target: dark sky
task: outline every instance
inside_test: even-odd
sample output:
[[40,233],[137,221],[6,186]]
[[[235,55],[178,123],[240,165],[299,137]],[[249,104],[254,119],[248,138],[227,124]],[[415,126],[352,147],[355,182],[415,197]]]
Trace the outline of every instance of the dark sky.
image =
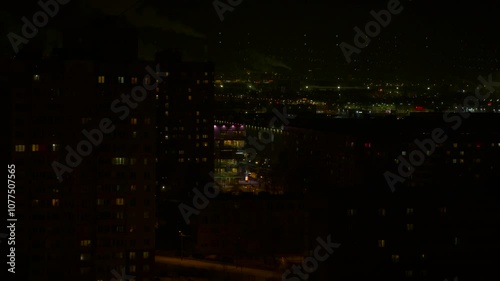
[[[352,45],[354,34],[353,28],[357,26],[363,29],[366,23],[373,20],[370,14],[371,10],[387,9],[388,0],[365,1],[353,0],[328,1],[310,0],[306,1],[278,0],[274,1],[254,0],[245,0],[231,12],[226,12],[222,23],[214,9],[212,0],[142,0],[93,0],[83,1],[74,0],[60,7],[60,11],[41,32],[41,34],[63,26],[67,27],[91,22],[96,15],[104,16],[121,15],[133,25],[139,27],[142,33],[141,42],[144,50],[152,50],[154,45],[167,40],[178,42],[184,40],[191,45],[208,46],[209,50],[215,50],[223,53],[235,50],[220,50],[218,33],[223,31],[225,43],[241,40],[249,32],[253,41],[272,49],[287,48],[303,45],[303,34],[308,33],[307,41],[309,45],[326,53],[334,60],[343,60],[343,54],[336,45],[344,41]],[[464,56],[477,60],[477,56],[496,57],[499,44],[498,23],[499,5],[496,1],[420,1],[401,0],[403,11],[398,15],[393,15],[390,24],[382,29],[378,38],[382,43],[374,42],[362,52],[365,58],[380,56],[374,49],[393,43],[393,39],[397,36],[399,46],[397,59],[408,61],[408,65],[414,65],[418,68],[425,65],[441,63],[448,67],[453,57]],[[19,32],[21,25],[20,16],[31,17],[39,8],[35,1],[13,1],[8,7],[4,6],[0,14],[3,20],[2,31],[5,35],[1,45],[4,54],[9,52],[11,48],[6,35],[10,31]],[[428,45],[431,50],[422,51]]]

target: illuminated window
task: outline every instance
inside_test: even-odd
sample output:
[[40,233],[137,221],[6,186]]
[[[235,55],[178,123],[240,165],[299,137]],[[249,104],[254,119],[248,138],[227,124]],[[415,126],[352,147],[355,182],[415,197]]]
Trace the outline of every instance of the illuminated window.
[[91,246],[91,240],[82,240],[81,239],[80,244],[82,247],[86,247]]
[[458,143],[453,143],[453,147],[456,148],[458,147]]
[[137,118],[131,118],[131,125],[137,125]]
[[131,191],[136,191],[136,185],[131,185],[130,188]]
[[464,155],[464,151],[460,151],[460,155],[464,156],[462,155]]
[[178,162],[183,163],[184,162],[184,158],[180,158],[179,157]]
[[385,246],[385,240],[378,240],[378,247],[380,248],[384,248]]
[[203,146],[206,147],[208,147],[208,142],[203,142]]
[[82,125],[86,124],[91,121],[91,118],[81,118],[81,121]]
[[208,135],[207,134],[203,134],[202,137],[202,138],[207,139],[208,137]]
[[402,155],[405,156],[406,155],[406,151],[402,151]]
[[136,272],[136,266],[134,265],[130,265],[129,268],[129,272],[134,273]]
[[124,82],[124,77],[120,76],[119,78],[118,76],[118,83],[123,84]]
[[354,216],[356,214],[356,210],[354,209],[348,209],[348,215],[350,216]]
[[40,76],[37,74],[36,73],[33,77],[33,81],[40,81]]
[[198,111],[196,111],[196,116],[199,116],[200,114],[200,112]]
[[148,251],[144,251],[143,254],[143,258],[145,259],[149,258],[149,252]]
[[137,77],[131,77],[131,83],[132,85],[136,85],[138,80]]
[[413,231],[414,227],[414,225],[412,224],[406,224],[406,227],[407,231]]
[[32,151],[37,152],[35,151],[39,151],[39,145],[37,144],[33,144],[32,147]]
[[380,208],[379,211],[379,215],[381,216],[385,216],[386,215],[386,211],[385,208]]
[[82,253],[80,256],[80,259],[81,261],[90,260],[90,254],[86,253]]
[[129,254],[129,258],[130,260],[134,260],[136,257],[136,253],[134,252],[130,252]]
[[132,137],[135,138],[137,137],[137,132],[134,131],[132,134]]
[[53,199],[51,200],[52,206],[57,207],[58,207],[60,202],[59,203],[59,199]]
[[192,100],[192,96],[190,94],[188,97],[188,100]]
[[202,162],[207,162],[207,158],[202,158]]
[[145,126],[146,125],[150,125],[150,123],[151,119],[148,117],[144,119]]
[[169,112],[167,111],[165,111],[165,116],[168,116],[169,114]]
[[408,216],[409,215],[412,215],[414,213],[414,209],[412,208],[407,208],[406,212]]
[[105,83],[105,77],[103,76],[98,76],[98,83],[101,84]]
[[413,271],[411,270],[406,270],[405,273],[406,277],[410,278],[411,277],[413,276]]
[[454,237],[454,245],[457,246],[459,242],[459,241],[458,237]]
[[151,80],[149,75],[145,77],[144,80],[143,79],[145,85],[150,85]]
[[123,219],[124,217],[123,212],[117,212],[116,215],[116,219]]
[[104,199],[97,199],[97,205],[99,206],[103,206],[104,204]]
[[396,263],[399,262],[399,255],[395,255],[395,254],[391,256],[391,258],[392,262]]
[[122,157],[118,157],[116,158],[112,158],[112,164],[115,165],[126,165],[126,161],[127,159]]
[[457,163],[457,159],[453,159],[452,161],[454,165],[455,164]]
[[117,203],[115,204],[120,206],[124,205],[124,199],[122,198],[116,198],[115,202]]
[[464,164],[464,159],[460,159],[460,164]]
[[18,152],[24,152],[25,150],[25,145],[15,145],[15,151]]
[[53,152],[58,151],[59,151],[59,146],[61,145],[57,144],[52,144],[52,151],[55,151]]

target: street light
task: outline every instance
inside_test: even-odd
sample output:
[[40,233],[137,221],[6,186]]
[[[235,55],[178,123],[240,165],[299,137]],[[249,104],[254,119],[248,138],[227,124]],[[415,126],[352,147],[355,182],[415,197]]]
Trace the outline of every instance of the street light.
[[181,232],[183,231],[179,231],[179,235],[181,238],[181,261],[183,258],[183,238],[187,236],[183,233]]

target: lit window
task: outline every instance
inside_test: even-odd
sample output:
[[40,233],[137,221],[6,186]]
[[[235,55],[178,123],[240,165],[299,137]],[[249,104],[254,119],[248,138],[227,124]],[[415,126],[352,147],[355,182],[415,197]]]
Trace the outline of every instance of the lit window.
[[188,100],[192,100],[192,96],[190,94],[188,97]]
[[53,199],[51,200],[52,206],[56,207],[59,206],[59,199]]
[[55,151],[53,152],[58,151],[59,151],[59,144],[52,144],[52,151]]
[[354,216],[356,214],[356,210],[354,209],[348,209],[348,215],[350,216]]
[[81,118],[81,121],[83,125],[86,124],[91,121],[91,118]]
[[462,155],[464,155],[464,151],[460,151],[460,155],[464,156]]
[[452,161],[454,165],[455,164],[457,163],[457,159],[453,159]]
[[121,206],[124,205],[124,199],[122,198],[116,198],[116,205],[117,205]]
[[378,247],[383,248],[385,247],[385,240],[378,240]]
[[458,237],[454,237],[454,244],[455,246],[458,245],[459,241]]
[[118,83],[123,84],[124,82],[124,77],[120,76],[119,78],[118,76]]
[[464,164],[464,159],[460,159],[460,164]]
[[406,224],[406,227],[407,231],[413,231],[414,227],[414,225],[412,224]]
[[181,150],[179,152],[180,155],[184,154],[184,152],[185,151]]
[[165,116],[168,116],[169,115],[168,111],[165,111]]
[[144,119],[145,126],[146,125],[150,125],[150,123],[151,119],[148,117]]
[[131,191],[136,191],[136,185],[131,185],[130,188]]
[[199,116],[200,114],[200,112],[198,111],[196,111],[196,116]]
[[208,136],[209,135],[205,134],[201,136],[205,139],[209,138],[208,137]]
[[458,147],[458,143],[453,143],[453,147],[456,148]]
[[411,277],[413,276],[413,271],[411,270],[406,270],[405,273],[406,277],[410,278]]
[[126,165],[127,159],[122,157],[118,157],[116,158],[112,158],[112,164],[115,165]]
[[137,125],[137,118],[131,118],[131,125]]
[[402,151],[402,155],[405,156],[406,155],[406,151]]
[[143,258],[145,259],[149,258],[149,252],[148,251],[144,251],[143,254]]
[[132,77],[131,79],[131,83],[132,85],[136,85],[138,80],[137,77]]
[[129,254],[129,258],[130,260],[134,260],[136,257],[136,253],[134,252],[130,252]]
[[91,246],[91,240],[82,240],[81,239],[80,244],[82,247],[86,247]]
[[39,145],[37,144],[33,144],[32,147],[32,151],[37,152],[35,151],[39,151]]
[[394,263],[399,262],[399,255],[392,255],[391,258]]
[[386,211],[385,208],[380,208],[379,211],[379,215],[381,216],[385,216],[386,215]]
[[123,219],[124,215],[123,217],[123,212],[117,212],[116,214],[116,218],[119,219]]
[[104,204],[104,199],[97,199],[97,205],[99,206],[103,206]]
[[409,215],[412,215],[414,213],[414,209],[412,208],[407,208],[406,212],[408,216]]
[[80,256],[80,260],[82,261],[89,260],[90,258],[90,254],[85,253],[84,255],[83,252]]
[[25,145],[15,145],[15,151],[18,152],[24,152],[25,150]]
[[98,76],[98,83],[101,84],[105,83],[105,77],[103,76]]
[[40,76],[37,74],[36,73],[33,77],[33,81],[40,81]]
[[184,162],[184,158],[180,158],[179,157],[178,162],[183,163]]
[[207,158],[202,158],[202,162],[207,162]]
[[206,147],[208,147],[208,143],[207,142],[203,142],[203,146]]
[[137,136],[137,132],[134,131],[132,134],[133,138],[136,138]]
[[130,265],[129,268],[129,272],[134,273],[136,272],[136,266],[134,265]]

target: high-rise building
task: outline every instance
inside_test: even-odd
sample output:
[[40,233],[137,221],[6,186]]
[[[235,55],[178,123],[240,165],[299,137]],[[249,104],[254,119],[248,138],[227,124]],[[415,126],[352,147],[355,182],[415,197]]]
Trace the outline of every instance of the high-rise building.
[[[152,75],[145,67],[155,68],[154,63],[140,62],[134,56],[123,56],[120,63],[113,59],[107,60],[103,54],[93,60],[90,53],[72,52],[74,45],[70,43],[59,54],[52,57],[8,60],[3,65],[2,73],[9,83],[5,86],[11,98],[12,118],[12,159],[16,166],[18,234],[17,250],[19,275],[26,275],[24,280],[109,280],[115,277],[113,270],[121,275],[123,270],[130,275],[137,276],[135,280],[153,280],[155,239],[155,151],[156,144],[154,104],[154,90],[141,90],[143,83],[153,84]],[[94,37],[96,29],[91,29],[84,33]],[[91,36],[78,42],[90,42]]]

